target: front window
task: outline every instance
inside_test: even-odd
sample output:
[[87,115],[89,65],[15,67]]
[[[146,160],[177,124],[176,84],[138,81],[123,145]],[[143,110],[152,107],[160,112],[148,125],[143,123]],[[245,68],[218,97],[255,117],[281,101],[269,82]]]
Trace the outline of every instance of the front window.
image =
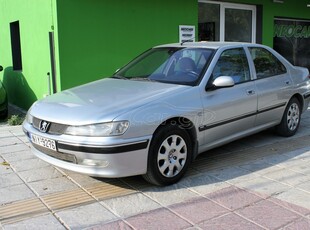
[[168,47],[164,48],[154,48],[142,54],[116,73],[113,77],[116,78],[125,78],[131,80],[142,80],[157,81],[167,83],[189,85],[196,85],[199,81],[213,53],[213,50],[200,48],[175,48]]
[[212,75],[212,80],[216,79],[217,77],[224,76],[228,76],[232,77],[235,83],[236,84],[245,82],[251,80],[249,67],[247,59],[245,52],[243,48],[235,48],[237,49],[232,49],[226,50],[222,53],[215,67],[214,68]]

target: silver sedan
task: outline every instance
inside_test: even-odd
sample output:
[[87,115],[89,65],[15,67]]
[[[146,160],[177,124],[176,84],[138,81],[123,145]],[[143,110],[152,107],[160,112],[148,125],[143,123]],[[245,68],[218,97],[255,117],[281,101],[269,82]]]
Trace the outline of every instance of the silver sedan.
[[294,135],[297,131],[300,123],[301,113],[307,109],[310,98],[310,81],[308,69],[294,66],[269,47],[254,44],[201,42],[197,43],[171,44],[159,46],[150,49],[116,72],[113,76],[61,92],[38,101],[29,109],[23,128],[31,143],[33,153],[45,161],[58,167],[94,176],[111,178],[141,175],[149,182],[158,185],[169,185],[181,179],[190,164],[200,153],[274,126],[276,133],[285,137]]

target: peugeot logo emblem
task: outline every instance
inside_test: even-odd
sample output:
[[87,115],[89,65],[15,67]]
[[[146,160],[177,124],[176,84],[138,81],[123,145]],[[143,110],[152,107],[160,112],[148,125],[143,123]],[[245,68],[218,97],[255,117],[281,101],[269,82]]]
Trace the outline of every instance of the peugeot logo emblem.
[[50,123],[46,121],[42,120],[39,125],[39,130],[42,132],[46,133],[47,132],[50,125]]

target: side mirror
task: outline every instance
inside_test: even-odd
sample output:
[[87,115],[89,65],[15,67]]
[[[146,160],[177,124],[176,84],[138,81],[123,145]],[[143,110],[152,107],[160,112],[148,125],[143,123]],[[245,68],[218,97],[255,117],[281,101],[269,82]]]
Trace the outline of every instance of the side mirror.
[[222,76],[218,77],[213,81],[211,85],[207,85],[206,90],[208,91],[217,89],[221,88],[225,88],[232,87],[235,85],[233,78],[229,76]]
[[0,64],[0,72],[3,71],[3,68]]

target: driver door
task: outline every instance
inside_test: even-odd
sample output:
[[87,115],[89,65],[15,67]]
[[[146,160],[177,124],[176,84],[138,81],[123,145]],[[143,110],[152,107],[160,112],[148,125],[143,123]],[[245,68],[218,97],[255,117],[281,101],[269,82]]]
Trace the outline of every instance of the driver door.
[[202,101],[204,110],[203,121],[203,125],[199,127],[199,131],[204,133],[201,149],[206,150],[228,141],[235,139],[254,127],[257,108],[257,96],[255,87],[255,83],[251,79],[250,70],[246,54],[243,48],[235,48],[233,49],[228,49],[223,51],[216,64],[210,77],[209,81],[213,82],[217,77],[224,76],[229,76],[234,79],[235,84],[233,87],[216,89],[202,92]]

